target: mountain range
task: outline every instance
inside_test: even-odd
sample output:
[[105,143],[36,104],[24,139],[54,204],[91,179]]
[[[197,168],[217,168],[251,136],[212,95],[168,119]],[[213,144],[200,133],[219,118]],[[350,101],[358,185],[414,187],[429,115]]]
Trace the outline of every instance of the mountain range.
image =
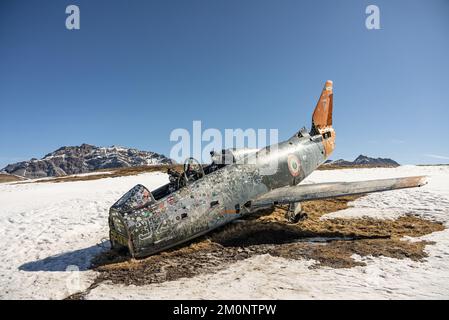
[[172,160],[163,155],[153,152],[115,146],[109,147],[99,147],[87,144],[83,144],[80,146],[64,146],[46,155],[40,159],[34,158],[30,160],[7,165],[0,172],[28,178],[38,178],[54,176],[59,176],[86,173],[101,169],[129,167],[148,165],[169,164],[175,163]]
[[346,166],[353,166],[384,167],[396,167],[400,165],[400,164],[393,160],[388,158],[374,158],[363,155],[359,155],[354,161],[350,161],[342,159],[339,159],[334,161],[330,160],[326,161],[325,165]]
[[[150,165],[170,164],[174,164],[175,162],[163,155],[154,152],[116,146],[108,147],[99,147],[87,144],[83,144],[80,146],[64,146],[46,155],[40,159],[34,158],[30,160],[10,164],[3,168],[0,173],[29,178],[38,178],[60,176],[87,173],[97,170]],[[350,161],[342,159],[333,161],[329,160],[323,165],[326,167],[332,167],[336,166],[341,167],[350,166],[373,167],[395,167],[400,165],[395,161],[388,158],[374,158],[363,155],[359,155],[354,161]]]

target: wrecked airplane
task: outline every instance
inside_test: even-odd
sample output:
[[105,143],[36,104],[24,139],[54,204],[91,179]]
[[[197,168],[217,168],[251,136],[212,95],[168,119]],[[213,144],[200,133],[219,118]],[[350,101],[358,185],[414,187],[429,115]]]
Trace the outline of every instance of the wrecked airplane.
[[[234,220],[261,209],[279,204],[289,204],[288,219],[294,224],[305,215],[301,211],[301,201],[422,186],[426,183],[424,176],[353,182],[338,182],[301,185],[300,183],[328,158],[335,147],[335,132],[332,127],[333,93],[333,81],[327,81],[320,96],[312,117],[312,126],[310,132],[303,128],[286,141],[257,150],[225,150],[212,154],[212,164],[204,166],[192,158],[186,160],[183,173],[169,171],[170,182],[151,192],[142,185],[137,185],[120,198],[110,209],[109,216],[110,239],[113,249],[127,248],[133,257],[144,257],[174,246],[205,234]],[[276,170],[266,170],[274,165]]]

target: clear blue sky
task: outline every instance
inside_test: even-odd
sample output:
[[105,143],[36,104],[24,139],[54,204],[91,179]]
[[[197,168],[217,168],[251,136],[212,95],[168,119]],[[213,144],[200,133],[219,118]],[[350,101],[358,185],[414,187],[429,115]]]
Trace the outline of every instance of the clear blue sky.
[[[0,7],[0,167],[12,162],[41,156],[61,146],[87,143],[106,146],[115,144],[168,154],[174,143],[169,141],[170,132],[176,128],[192,128],[192,120],[201,120],[205,128],[278,128],[281,140],[287,138],[304,125],[310,127],[311,114],[325,79],[334,80],[334,126],[337,132],[337,148],[332,158],[353,158],[361,153],[373,156],[390,157],[402,163],[449,163],[449,17],[449,0],[412,1],[408,0],[283,1],[273,0],[173,0],[131,1],[71,0],[39,1],[1,0]],[[81,29],[69,31],[65,27],[65,7],[70,4],[78,5],[81,12]],[[370,3],[380,7],[381,30],[368,30],[365,26],[365,9]]]

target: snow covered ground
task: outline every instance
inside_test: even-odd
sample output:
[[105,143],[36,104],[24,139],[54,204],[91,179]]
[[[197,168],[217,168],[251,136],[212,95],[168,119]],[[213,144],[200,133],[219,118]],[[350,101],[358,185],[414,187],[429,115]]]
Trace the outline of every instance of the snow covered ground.
[[[152,189],[168,182],[167,175],[158,172],[124,177],[85,181],[57,183],[0,183],[0,298],[20,299],[24,298],[45,299],[61,299],[81,289],[88,287],[95,275],[93,271],[86,271],[92,257],[102,250],[99,243],[108,236],[107,220],[109,207],[121,196],[135,185],[141,183]],[[77,268],[81,271],[76,273]]]
[[[102,249],[98,244],[107,236],[107,211],[110,205],[126,191],[136,184],[141,183],[152,189],[166,182],[166,175],[159,173],[147,173],[141,175],[79,182],[20,184],[6,183],[0,185],[0,298],[46,298],[59,299],[89,286],[96,274],[86,269],[91,258]],[[225,298],[230,299],[252,298],[256,299],[345,298],[379,299],[392,298],[449,298],[449,229],[422,237],[437,243],[426,247],[429,257],[424,263],[381,257],[357,257],[366,262],[368,266],[345,269],[320,268],[316,269],[308,268],[314,261],[284,259],[267,255],[257,256],[234,264],[218,273],[201,275],[192,278],[139,287],[133,286],[121,286],[105,283],[92,290],[86,298],[95,299],[124,299],[128,298],[163,299]],[[449,227],[449,166],[432,167],[402,166],[397,168],[355,169],[316,171],[308,178],[307,182],[350,181],[426,174],[430,176],[429,184],[419,189],[411,189],[372,194],[355,201],[353,208],[330,214],[326,217],[350,217],[368,216],[384,218],[394,218],[402,214],[415,213],[425,217],[439,220]]]

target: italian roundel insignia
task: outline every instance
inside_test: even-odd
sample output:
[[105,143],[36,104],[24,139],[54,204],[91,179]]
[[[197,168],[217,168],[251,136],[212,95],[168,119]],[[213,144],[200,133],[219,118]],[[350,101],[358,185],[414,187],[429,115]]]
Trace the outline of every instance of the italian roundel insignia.
[[288,165],[289,170],[291,174],[291,175],[295,177],[299,176],[300,172],[300,164],[299,160],[297,156],[293,154],[289,154],[291,155],[288,155],[288,161],[287,159]]

